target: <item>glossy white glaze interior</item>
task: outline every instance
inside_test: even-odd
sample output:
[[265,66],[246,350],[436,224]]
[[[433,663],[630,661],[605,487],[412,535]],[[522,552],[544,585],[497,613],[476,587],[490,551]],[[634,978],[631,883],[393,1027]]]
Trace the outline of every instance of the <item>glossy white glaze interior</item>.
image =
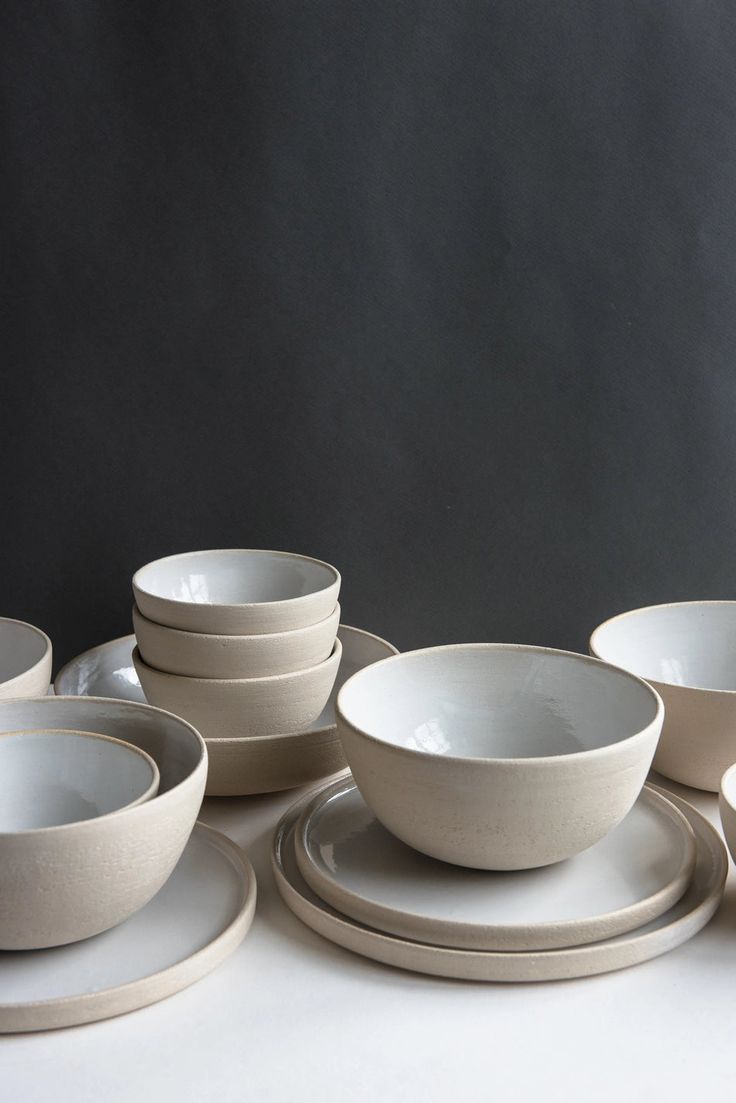
[[157,776],[156,765],[136,748],[89,733],[51,730],[0,735],[0,833],[19,832],[79,822],[115,811],[137,802],[149,791]]
[[493,872],[465,868],[433,859],[404,844],[379,824],[354,785],[347,784],[313,811],[304,829],[306,853],[324,877],[348,892],[386,908],[427,919],[491,926],[522,926],[588,919],[626,908],[663,890],[678,874],[692,844],[685,830],[651,793],[645,791],[622,822],[598,843],[567,861],[540,868],[510,872]]
[[569,754],[614,744],[641,731],[655,720],[658,705],[650,689],[623,672],[580,656],[509,645],[460,645],[404,654],[365,670],[342,689],[339,706],[348,722],[358,729],[387,743],[432,754],[476,758],[520,758]]
[[45,655],[48,644],[43,634],[33,626],[17,621],[0,619],[0,683],[14,678],[35,666]]
[[326,589],[336,582],[336,572],[331,567],[314,560],[284,553],[255,550],[215,550],[175,556],[153,562],[138,570],[134,580],[139,589],[156,596],[184,602],[222,604],[247,604],[279,601],[297,598]]
[[693,602],[643,608],[612,619],[599,627],[591,639],[591,649],[602,658],[642,677],[663,683],[707,689],[736,691],[736,602]]

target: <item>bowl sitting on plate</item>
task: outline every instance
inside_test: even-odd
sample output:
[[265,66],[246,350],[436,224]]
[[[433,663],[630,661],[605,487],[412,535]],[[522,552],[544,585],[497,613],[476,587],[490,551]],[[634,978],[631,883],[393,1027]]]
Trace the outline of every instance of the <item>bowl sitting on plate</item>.
[[642,790],[662,726],[663,706],[657,694],[642,680],[590,657],[543,648],[501,644],[464,644],[403,653],[357,672],[340,690],[336,704],[337,724],[345,755],[364,800],[387,829],[414,848],[441,860],[470,867],[501,870],[532,868],[563,860],[593,845],[624,818]]
[[47,693],[50,683],[52,664],[52,646],[48,636],[39,629],[22,621],[0,617],[0,699],[43,696]]
[[0,835],[0,950],[34,949],[72,943],[111,928],[135,913],[158,892],[176,865],[189,838],[201,803],[207,772],[207,752],[201,735],[184,720],[144,704],[91,697],[47,697],[0,701],[0,733],[55,729],[98,733],[128,743],[146,753],[155,763],[160,775],[158,794],[143,802],[76,822],[38,829],[7,831]]
[[736,759],[736,601],[693,601],[646,607],[615,616],[596,628],[590,639],[590,650],[593,655],[646,679],[662,697],[665,708],[663,731],[653,763],[655,769],[668,778],[699,789],[718,792],[723,773]]

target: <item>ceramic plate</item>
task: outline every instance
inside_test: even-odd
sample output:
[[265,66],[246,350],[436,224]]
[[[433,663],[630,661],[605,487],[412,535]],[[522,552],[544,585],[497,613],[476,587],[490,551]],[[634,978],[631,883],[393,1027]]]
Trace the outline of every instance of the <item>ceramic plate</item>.
[[117,927],[86,940],[56,949],[0,953],[0,1032],[38,1031],[97,1021],[146,1006],[183,989],[209,973],[241,943],[252,922],[256,898],[255,874],[243,853],[228,838],[198,822],[173,874],[155,897],[145,907]]
[[630,931],[660,915],[680,899],[692,878],[696,851],[694,834],[686,818],[667,800],[647,787],[623,822],[596,845],[564,862],[525,871],[491,872],[450,865],[421,854],[391,835],[373,816],[350,777],[329,784],[314,797],[301,817],[294,836],[298,867],[307,884],[326,902],[357,921],[399,937],[460,949],[505,950],[538,950],[580,945]]
[[480,981],[525,982],[573,978],[607,972],[637,964],[669,951],[688,940],[710,920],[722,899],[729,859],[719,834],[691,805],[668,793],[655,789],[672,802],[687,818],[695,834],[697,854],[693,881],[677,904],[658,918],[634,932],[587,945],[554,950],[507,952],[451,949],[389,936],[341,915],[312,892],[298,870],[294,843],[296,824],[314,794],[300,800],[282,817],[274,838],[272,861],[278,888],[288,907],[311,929],[340,946],[377,961],[416,972],[440,976]]
[[[320,716],[305,731],[289,735],[255,736],[240,738],[207,739],[209,768],[206,795],[245,795],[275,791],[307,784],[344,769],[346,764],[335,725],[334,702],[343,683],[360,668],[397,653],[392,644],[364,631],[341,624],[338,634],[343,646],[343,654],[334,688],[328,702]],[[62,695],[89,695],[146,701],[131,660],[135,636],[122,637],[87,651],[69,662],[58,674],[55,681],[55,693]]]

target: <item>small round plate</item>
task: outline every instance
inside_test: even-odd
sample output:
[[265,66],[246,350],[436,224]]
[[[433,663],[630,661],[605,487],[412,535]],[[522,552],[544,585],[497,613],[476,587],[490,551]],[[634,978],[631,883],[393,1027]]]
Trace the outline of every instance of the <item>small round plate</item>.
[[587,945],[552,950],[511,952],[454,949],[417,942],[382,933],[341,915],[313,893],[298,871],[294,844],[296,824],[313,795],[308,795],[288,811],[277,826],[272,853],[272,865],[279,892],[290,910],[312,930],[341,947],[384,964],[431,975],[479,981],[528,982],[575,978],[617,970],[649,960],[684,943],[706,925],[717,909],[722,898],[728,867],[728,856],[720,836],[702,815],[675,795],[657,790],[683,812],[695,834],[697,854],[693,879],[678,903],[658,918],[631,933]]
[[256,882],[252,867],[241,850],[225,836],[198,822],[178,864],[166,884],[144,908],[115,928],[81,942],[57,948],[0,953],[0,1033],[47,1030],[101,1020],[144,1007],[180,991],[212,971],[241,943],[250,927],[255,910]]
[[[346,763],[337,733],[334,706],[338,691],[348,678],[367,665],[397,653],[394,646],[371,633],[341,624],[338,633],[344,650],[333,691],[322,713],[305,731],[286,735],[257,736],[206,739],[209,762],[206,796],[248,795],[282,790],[308,784],[345,769]],[[132,660],[132,651],[136,642],[134,634],[98,646],[72,659],[57,675],[54,686],[57,695],[88,695],[146,702]]]
[[679,900],[690,882],[695,864],[695,837],[687,820],[669,801],[646,787],[624,821],[593,847],[566,861],[525,871],[489,872],[447,864],[419,853],[390,834],[373,816],[350,777],[325,786],[304,810],[295,832],[296,857],[300,872],[311,889],[338,911],[378,930],[412,940],[461,949],[516,951],[552,949],[597,941],[630,931],[659,916]]

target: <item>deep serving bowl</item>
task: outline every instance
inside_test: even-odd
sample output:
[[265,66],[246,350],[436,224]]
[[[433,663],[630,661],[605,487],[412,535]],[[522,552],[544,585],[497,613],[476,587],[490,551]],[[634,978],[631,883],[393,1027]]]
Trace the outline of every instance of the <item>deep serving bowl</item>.
[[61,729],[47,729],[1,734],[0,739],[0,834],[41,830],[80,822],[138,805],[156,795],[159,783],[159,770],[154,760],[140,748],[102,734]]
[[39,629],[22,621],[0,617],[0,699],[41,696],[46,694],[50,683],[52,664],[52,646],[48,636]]
[[654,760],[654,768],[666,777],[696,788],[717,792],[724,772],[736,759],[736,601],[694,601],[646,607],[613,617],[596,628],[590,639],[590,650],[593,655],[646,679],[662,697],[665,707],[664,727]]
[[726,770],[721,780],[719,788],[719,810],[724,836],[733,860],[736,861],[736,763]]
[[641,791],[662,726],[663,703],[643,680],[586,656],[543,648],[503,644],[463,644],[399,654],[360,671],[343,686],[336,701],[337,725],[347,760],[363,798],[386,828],[417,850],[455,864],[488,869],[520,869],[551,864],[590,847],[622,820]]
[[133,577],[133,590],[137,607],[144,616],[158,624],[191,632],[227,635],[249,635],[291,631],[325,620],[336,607],[340,586],[340,575],[334,567],[319,560],[291,553],[265,550],[231,549],[185,553],[157,560],[139,569]]
[[328,617],[314,624],[287,632],[252,635],[221,635],[187,632],[161,625],[147,619],[134,606],[133,624],[141,658],[150,667],[169,674],[199,678],[235,679],[264,677],[302,670],[325,661],[332,651],[339,623],[340,609],[339,603]]
[[336,678],[342,652],[340,640],[336,639],[329,659],[315,666],[292,673],[260,678],[237,679],[187,678],[158,671],[143,662],[137,647],[133,650],[133,662],[147,701],[189,719],[205,738],[287,734],[304,729],[319,715],[327,701]]
[[99,732],[139,747],[153,758],[160,772],[159,794],[140,805],[58,828],[0,835],[0,950],[16,950],[61,945],[97,934],[128,918],[153,897],[172,872],[189,837],[201,803],[207,772],[207,754],[203,739],[195,729],[181,718],[143,704],[95,697],[45,697],[34,699],[0,701],[0,733],[26,729],[61,729]]

